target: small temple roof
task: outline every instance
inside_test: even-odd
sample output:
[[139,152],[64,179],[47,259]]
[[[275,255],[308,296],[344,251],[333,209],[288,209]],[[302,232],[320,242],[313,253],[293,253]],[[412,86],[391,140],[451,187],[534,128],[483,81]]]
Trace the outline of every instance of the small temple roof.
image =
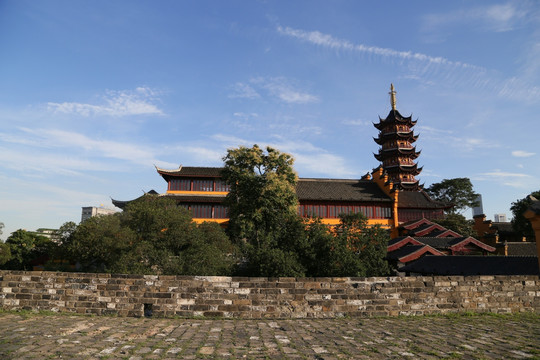
[[[429,223],[431,224],[423,224],[411,230],[409,234],[411,236],[423,236],[431,234],[437,231],[445,230],[447,229],[438,224],[434,223]],[[433,236],[431,237],[435,237],[437,236]]]
[[443,256],[444,258],[445,255],[439,251],[433,248],[428,245],[421,244],[419,245],[410,245],[404,246],[394,251],[387,253],[387,259],[392,260],[397,260],[400,262],[405,263],[416,260],[421,257],[425,255]]
[[387,249],[388,253],[390,253],[399,249],[406,246],[413,245],[424,245],[410,236],[402,236],[389,240],[388,242]]
[[531,256],[441,256],[437,257],[431,256],[424,256],[415,261],[408,264],[399,270],[403,272],[423,274],[424,275],[459,275],[463,276],[484,275],[540,275],[538,264],[538,258]]
[[368,180],[353,180],[331,179],[319,179],[299,178],[296,188],[298,199],[302,201],[311,200],[318,200],[358,202],[386,202],[391,203],[392,199],[383,192],[375,182]]
[[480,248],[493,253],[496,249],[474,238],[470,237],[414,237],[414,239],[424,244],[429,245],[434,248],[438,250],[445,250],[472,244]]
[[153,189],[149,191],[144,193],[144,194],[135,199],[130,200],[126,201],[113,199],[111,198],[113,205],[121,209],[124,209],[127,204],[133,201],[135,201],[145,196],[150,195],[160,195]]

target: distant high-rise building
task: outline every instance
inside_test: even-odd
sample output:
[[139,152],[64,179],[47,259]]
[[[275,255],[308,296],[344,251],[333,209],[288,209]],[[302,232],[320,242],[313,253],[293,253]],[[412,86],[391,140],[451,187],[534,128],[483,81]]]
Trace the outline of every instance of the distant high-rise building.
[[473,217],[481,215],[484,215],[482,200],[482,196],[479,194],[477,198],[476,197],[477,206],[473,207],[472,209],[473,213]]
[[508,222],[506,215],[507,214],[494,214],[494,221],[497,222]]
[[85,221],[86,220],[91,217],[99,215],[108,215],[116,213],[117,211],[113,209],[109,209],[102,207],[82,207],[82,211],[81,222]]

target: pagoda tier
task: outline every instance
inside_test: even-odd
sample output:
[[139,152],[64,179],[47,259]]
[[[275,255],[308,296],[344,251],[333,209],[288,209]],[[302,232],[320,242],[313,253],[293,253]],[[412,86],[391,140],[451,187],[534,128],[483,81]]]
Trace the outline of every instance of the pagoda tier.
[[[374,154],[374,156],[378,161],[383,162],[386,160],[391,160],[386,163],[391,163],[395,164],[400,157],[405,157],[409,160],[414,160],[420,155],[420,151],[416,152],[414,148],[410,149],[401,149],[393,148],[395,149],[381,150],[378,154]],[[406,161],[402,163],[410,163]]]
[[[390,132],[394,130],[404,129],[405,127],[412,128],[417,122],[416,120],[412,120],[412,116],[407,117],[403,117],[396,109],[392,109],[385,120],[379,117],[379,123],[373,125],[383,133]],[[389,122],[388,119],[392,119],[392,122]]]
[[379,122],[372,125],[379,130],[379,136],[373,140],[380,146],[379,152],[373,156],[382,163],[383,170],[388,174],[388,178],[394,185],[396,189],[411,191],[418,191],[422,187],[415,178],[422,170],[414,161],[420,154],[412,144],[418,139],[418,135],[415,135],[412,129],[416,122],[412,120],[412,116],[406,117],[402,116],[396,108],[395,92],[392,84],[391,87],[391,103],[392,109],[384,120],[379,117]]
[[386,167],[388,173],[396,171],[396,172],[409,173],[407,174],[417,175],[422,171],[422,167],[418,168],[417,164],[413,164],[411,165],[389,165]]
[[409,132],[396,132],[380,133],[378,138],[373,138],[376,143],[380,145],[382,145],[387,142],[396,139],[404,141],[408,141],[409,143],[413,143],[418,139],[418,135],[414,135],[412,131],[407,131]]

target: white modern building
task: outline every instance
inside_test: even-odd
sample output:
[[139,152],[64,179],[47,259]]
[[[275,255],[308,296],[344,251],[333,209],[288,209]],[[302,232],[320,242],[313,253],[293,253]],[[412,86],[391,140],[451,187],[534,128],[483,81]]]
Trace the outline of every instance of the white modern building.
[[91,217],[101,215],[110,215],[116,213],[117,211],[113,209],[110,209],[102,207],[82,207],[82,211],[81,222],[85,221]]

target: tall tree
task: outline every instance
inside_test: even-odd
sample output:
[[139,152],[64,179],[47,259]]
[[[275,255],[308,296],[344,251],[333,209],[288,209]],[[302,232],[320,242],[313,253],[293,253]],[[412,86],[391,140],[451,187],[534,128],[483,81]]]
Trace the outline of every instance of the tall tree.
[[445,211],[448,213],[453,214],[458,213],[468,208],[473,207],[478,205],[477,200],[478,194],[474,192],[472,183],[469,178],[456,178],[452,179],[445,179],[441,182],[432,184],[426,191],[433,199],[453,205],[453,207]]
[[518,233],[522,236],[527,238],[529,241],[533,241],[535,239],[535,235],[531,225],[529,221],[524,217],[524,213],[532,204],[531,196],[535,197],[536,199],[540,199],[540,190],[533,192],[528,196],[524,198],[516,200],[515,202],[512,202],[511,208],[510,208],[513,214],[512,225],[514,231]]
[[294,159],[290,155],[269,147],[265,151],[255,144],[252,148],[242,147],[228,150],[224,159],[223,178],[231,187],[226,199],[226,204],[229,208],[229,225],[227,231],[233,240],[246,240],[255,246],[261,246],[261,242],[268,234],[279,232],[288,217],[296,215],[298,202],[295,191],[297,176],[293,168]]

